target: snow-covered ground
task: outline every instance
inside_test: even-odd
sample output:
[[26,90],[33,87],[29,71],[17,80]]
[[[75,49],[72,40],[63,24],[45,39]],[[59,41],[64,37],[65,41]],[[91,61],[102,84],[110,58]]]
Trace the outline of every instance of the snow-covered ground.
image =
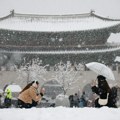
[[[0,120],[120,120],[120,108],[110,108],[106,107],[100,108],[92,108],[88,107],[84,108],[76,108],[62,107],[58,107],[52,108],[48,107],[50,108],[34,108],[28,109],[12,108],[8,108],[0,109]],[[63,106],[62,100],[63,102],[63,97],[62,95],[58,95],[56,101],[57,99],[56,106],[59,106],[61,103]],[[64,102],[66,106],[70,106],[66,104],[68,103],[67,102],[66,99],[64,99]],[[67,98],[67,96],[64,97]]]
[[61,107],[58,107],[54,108],[40,108],[24,109],[13,109],[15,108],[9,109],[0,109],[0,120],[120,120],[120,108],[115,109],[111,108],[104,107],[102,108],[96,109],[98,108],[69,108]]

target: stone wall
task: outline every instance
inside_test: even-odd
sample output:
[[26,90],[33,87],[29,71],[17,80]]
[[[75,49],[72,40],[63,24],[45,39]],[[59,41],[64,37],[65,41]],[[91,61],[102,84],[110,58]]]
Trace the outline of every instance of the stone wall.
[[[82,92],[83,87],[87,84],[91,82],[91,80],[97,79],[96,78],[97,75],[94,72],[90,71],[85,71],[81,72],[79,71],[75,71],[74,74],[76,74],[75,80],[76,78],[77,80],[71,87],[72,89],[67,92],[67,94],[71,94],[77,92],[78,92],[79,88]],[[14,71],[0,71],[0,89],[3,89],[6,84],[8,84],[13,83],[18,84],[23,88],[27,83],[28,77],[24,78],[23,79],[23,80],[18,79],[18,74]],[[120,73],[119,73],[116,71],[114,71],[114,76],[115,74],[116,81],[108,81],[110,85],[110,86],[117,85],[117,84],[120,85]],[[56,72],[54,71],[48,71],[44,76],[44,77],[46,80],[47,81],[52,80],[56,74]],[[44,81],[43,80],[39,80],[41,87],[44,83]]]

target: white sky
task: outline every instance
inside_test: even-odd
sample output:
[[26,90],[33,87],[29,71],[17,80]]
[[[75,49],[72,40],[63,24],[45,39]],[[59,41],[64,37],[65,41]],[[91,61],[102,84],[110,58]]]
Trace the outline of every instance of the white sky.
[[76,14],[88,12],[92,9],[94,9],[98,15],[99,14],[105,16],[120,18],[120,12],[119,14],[120,8],[120,0],[0,0],[0,16],[2,16],[8,14],[10,10],[15,9],[16,12],[23,13],[30,13],[47,14],[57,14],[78,13]]
[[[95,10],[97,14],[105,17],[116,18],[120,19],[120,0],[0,0],[0,17],[7,15],[8,15],[10,10],[14,9],[15,11],[16,12],[21,13],[25,13],[42,14],[78,14],[83,13],[90,12],[91,9]],[[118,39],[119,37],[119,40],[115,40],[120,42],[120,33],[117,38]],[[112,39],[113,41],[116,39]]]

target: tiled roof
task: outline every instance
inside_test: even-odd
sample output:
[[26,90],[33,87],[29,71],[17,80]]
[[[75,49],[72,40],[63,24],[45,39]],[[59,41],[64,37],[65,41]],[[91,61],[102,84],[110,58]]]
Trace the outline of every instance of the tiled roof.
[[105,18],[97,15],[93,12],[82,14],[77,14],[59,15],[42,15],[28,14],[24,14],[14,13],[14,11],[12,11],[9,15],[2,18],[0,18],[0,29],[12,30],[21,31],[29,31],[46,32],[60,32],[77,31],[93,30],[100,29],[110,28],[113,27],[120,26],[120,20]]

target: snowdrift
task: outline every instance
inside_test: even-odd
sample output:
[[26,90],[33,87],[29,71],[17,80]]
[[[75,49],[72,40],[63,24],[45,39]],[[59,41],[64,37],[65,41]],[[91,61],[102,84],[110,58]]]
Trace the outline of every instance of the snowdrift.
[[116,109],[105,107],[97,109],[98,108],[71,108],[61,107],[58,107],[54,108],[40,108],[24,109],[15,108],[7,109],[0,109],[0,120],[120,120],[120,108],[116,108]]

